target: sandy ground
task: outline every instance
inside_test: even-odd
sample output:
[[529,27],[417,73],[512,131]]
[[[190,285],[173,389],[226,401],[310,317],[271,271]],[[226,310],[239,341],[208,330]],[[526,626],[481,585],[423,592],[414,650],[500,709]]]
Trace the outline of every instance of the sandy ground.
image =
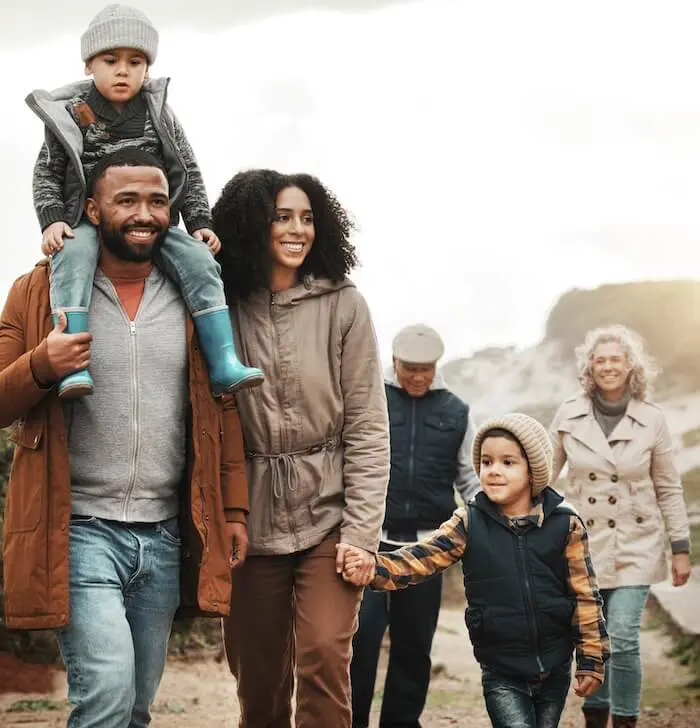
[[[471,728],[489,728],[481,697],[479,671],[468,644],[461,609],[443,609],[433,651],[434,675],[427,705],[422,721],[423,728],[438,728],[467,725]],[[152,726],[156,728],[236,728],[238,715],[235,684],[223,663],[217,663],[213,658],[194,662],[171,661],[168,665],[156,702]],[[670,645],[669,638],[649,621],[641,637],[645,669],[644,712],[639,724],[641,728],[651,727],[700,728],[700,700],[691,698],[691,691],[685,687],[691,678],[683,667],[667,656]],[[0,694],[0,727],[57,728],[64,726],[69,709],[65,701],[65,677],[61,671],[53,674],[53,690],[46,683],[46,670],[20,665],[4,660],[5,670],[11,670],[15,685],[26,691],[37,685],[37,692]],[[572,693],[561,726],[567,728],[583,725],[579,699]],[[10,711],[20,701],[37,701],[26,705],[30,709]],[[376,728],[379,704],[377,698],[372,727]],[[0,685],[6,684],[7,672],[4,677],[0,661]],[[378,687],[383,681],[383,655]],[[24,685],[16,684],[19,677]]]

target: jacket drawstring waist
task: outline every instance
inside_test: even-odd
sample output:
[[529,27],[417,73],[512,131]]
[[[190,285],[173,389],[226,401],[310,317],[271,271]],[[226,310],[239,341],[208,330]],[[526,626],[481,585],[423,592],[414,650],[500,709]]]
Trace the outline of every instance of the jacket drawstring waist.
[[270,523],[273,524],[273,502],[282,498],[284,493],[284,486],[285,482],[288,490],[293,493],[297,491],[299,483],[298,471],[295,459],[299,456],[310,455],[320,452],[333,450],[340,446],[341,440],[340,436],[335,436],[301,449],[279,453],[270,453],[248,450],[244,454],[247,460],[264,460],[268,462],[270,467],[270,485],[274,498],[270,503]]

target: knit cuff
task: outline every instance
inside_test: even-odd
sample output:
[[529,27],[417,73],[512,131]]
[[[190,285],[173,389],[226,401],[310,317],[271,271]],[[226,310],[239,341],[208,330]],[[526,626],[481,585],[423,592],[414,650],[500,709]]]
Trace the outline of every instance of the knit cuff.
[[187,230],[190,235],[196,231],[205,228],[212,229],[213,225],[212,219],[207,217],[199,217],[196,218],[184,220],[185,224]]
[[671,542],[671,548],[672,554],[690,553],[690,540],[687,538]]
[[65,220],[65,208],[61,204],[44,208],[39,212],[37,214],[42,232],[50,225],[56,222],[63,221]]
[[597,678],[602,682],[605,676],[605,670],[604,663],[596,658],[585,657],[582,659],[577,660],[577,663],[575,673],[576,676],[584,676],[589,675]]

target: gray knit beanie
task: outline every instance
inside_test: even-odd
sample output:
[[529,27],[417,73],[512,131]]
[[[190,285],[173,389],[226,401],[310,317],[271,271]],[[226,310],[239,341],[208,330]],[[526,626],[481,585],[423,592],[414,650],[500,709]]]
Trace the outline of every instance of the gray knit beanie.
[[538,421],[527,415],[519,413],[513,413],[489,419],[480,426],[474,438],[472,450],[472,461],[476,473],[480,473],[481,459],[481,448],[486,432],[493,429],[501,429],[510,433],[518,440],[527,457],[532,483],[532,495],[537,496],[549,484],[552,474],[552,467],[553,451],[550,439],[545,429]]
[[158,48],[158,32],[144,13],[127,5],[112,4],[107,6],[95,16],[81,37],[81,51],[82,59],[85,63],[99,53],[118,48],[131,48],[144,52],[150,66],[155,62]]

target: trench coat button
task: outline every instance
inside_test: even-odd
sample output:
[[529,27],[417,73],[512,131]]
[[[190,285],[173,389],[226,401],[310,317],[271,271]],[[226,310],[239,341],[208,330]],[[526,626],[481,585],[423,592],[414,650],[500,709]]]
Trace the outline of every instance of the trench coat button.
[[615,483],[618,482],[619,478],[617,474],[612,474],[610,478],[611,482]]
[[644,519],[640,516],[637,516],[635,520],[636,522],[636,523],[640,524],[642,523]]
[[597,478],[597,476],[595,472],[591,472],[590,474],[589,472],[589,478],[591,481],[595,481]]
[[613,505],[617,502],[617,500],[616,496],[612,495],[608,497],[608,502]]
[[591,495],[588,499],[588,502],[591,504],[595,504],[596,502],[596,498],[592,496]]
[[590,517],[586,522],[586,526],[588,527],[592,527],[594,524],[594,519],[590,519]]
[[612,519],[611,518],[608,522],[608,524],[610,528],[614,528],[616,524],[614,520]]

